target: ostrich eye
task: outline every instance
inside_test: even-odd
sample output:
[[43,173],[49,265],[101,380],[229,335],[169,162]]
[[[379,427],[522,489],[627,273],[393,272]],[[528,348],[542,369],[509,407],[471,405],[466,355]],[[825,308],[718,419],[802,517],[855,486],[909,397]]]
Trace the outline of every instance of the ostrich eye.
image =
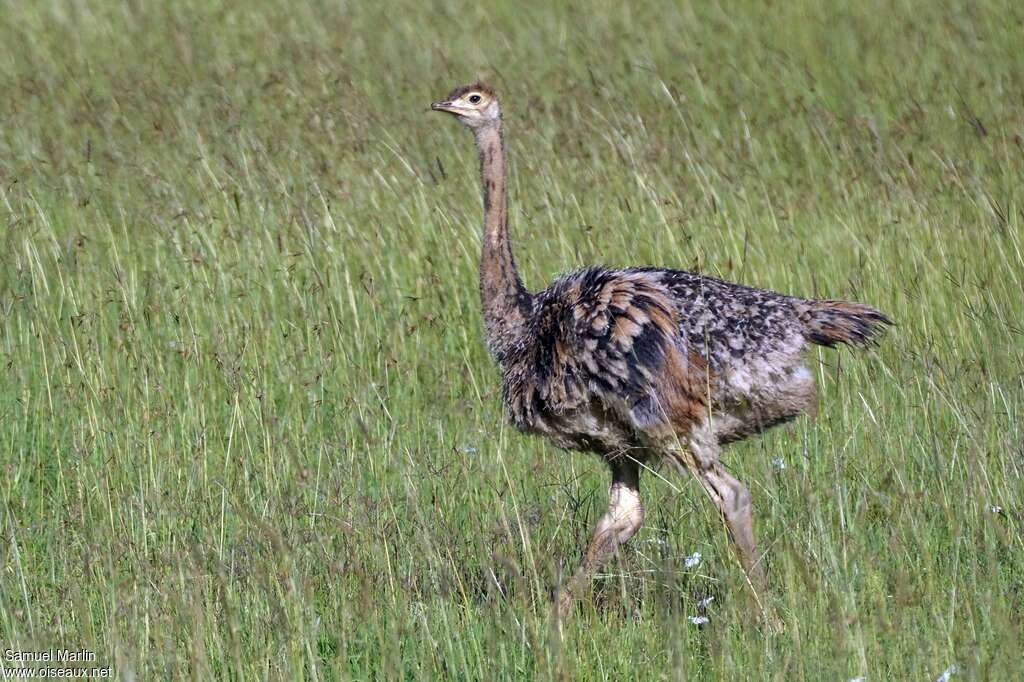
[[481,96],[477,94],[476,94],[469,96],[468,100],[470,103],[475,104],[479,103],[481,100]]

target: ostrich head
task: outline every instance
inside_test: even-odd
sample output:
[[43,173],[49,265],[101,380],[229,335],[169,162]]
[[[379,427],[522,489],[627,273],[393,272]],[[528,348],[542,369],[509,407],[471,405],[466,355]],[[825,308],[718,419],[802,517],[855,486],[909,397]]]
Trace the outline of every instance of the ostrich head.
[[434,102],[431,106],[432,110],[445,112],[453,114],[460,122],[472,128],[478,128],[498,122],[501,116],[498,100],[495,91],[485,84],[478,82],[473,84],[459,87],[454,90],[442,101]]

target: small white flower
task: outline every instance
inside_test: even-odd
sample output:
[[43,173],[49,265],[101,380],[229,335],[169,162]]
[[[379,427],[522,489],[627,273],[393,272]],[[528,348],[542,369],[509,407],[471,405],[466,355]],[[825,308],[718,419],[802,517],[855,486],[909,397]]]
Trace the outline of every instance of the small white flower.
[[477,448],[467,445],[463,445],[461,449],[464,454],[472,455],[477,453]]
[[688,618],[691,623],[697,626],[700,626],[708,623],[709,619],[704,616],[689,616]]
[[773,469],[777,471],[781,471],[785,469],[786,466],[785,461],[782,457],[772,459],[770,463]]
[[994,514],[998,514],[1002,513],[1003,509],[1001,506],[997,505],[990,505],[989,507],[989,511]]
[[959,668],[956,664],[952,664],[936,678],[936,682],[949,682],[949,681],[953,675],[959,672]]
[[852,678],[847,682],[866,682],[867,678],[866,676],[857,676],[859,677]]
[[715,600],[715,596],[708,596],[698,601],[697,606],[699,610],[704,610]]
[[686,557],[684,561],[684,568],[693,568],[699,565],[701,561],[702,556],[700,552],[694,552],[694,553]]

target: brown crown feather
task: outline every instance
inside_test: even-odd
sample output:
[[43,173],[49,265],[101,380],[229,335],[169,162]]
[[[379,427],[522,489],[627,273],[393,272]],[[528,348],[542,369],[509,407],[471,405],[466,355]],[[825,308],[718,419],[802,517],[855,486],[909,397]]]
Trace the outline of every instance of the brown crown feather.
[[484,93],[494,98],[497,94],[495,90],[488,85],[479,80],[474,83],[458,87],[451,91],[446,98],[447,101],[453,101],[461,97],[467,93],[474,91]]

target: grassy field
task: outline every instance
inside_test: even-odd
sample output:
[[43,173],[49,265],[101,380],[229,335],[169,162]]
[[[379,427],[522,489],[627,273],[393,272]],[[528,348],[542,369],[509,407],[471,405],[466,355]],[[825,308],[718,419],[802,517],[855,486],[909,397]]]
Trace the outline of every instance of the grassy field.
[[[5,1],[0,12],[0,648],[87,648],[125,679],[614,679],[933,680],[953,665],[952,679],[1009,680],[1020,675],[1024,622],[1024,6],[1015,2],[675,3],[609,10],[601,3],[396,4],[317,2]],[[874,352],[816,351],[821,414],[730,449],[725,461],[753,490],[781,632],[768,634],[747,616],[751,600],[719,520],[694,482],[666,473],[644,479],[649,522],[566,623],[554,622],[547,592],[571,563],[605,502],[607,474],[596,459],[558,451],[503,424],[497,373],[483,347],[475,277],[481,209],[471,136],[428,103],[481,74],[502,92],[512,175],[512,229],[526,285],[538,290],[558,273],[592,262],[687,268],[785,292],[870,301],[899,323]]]

